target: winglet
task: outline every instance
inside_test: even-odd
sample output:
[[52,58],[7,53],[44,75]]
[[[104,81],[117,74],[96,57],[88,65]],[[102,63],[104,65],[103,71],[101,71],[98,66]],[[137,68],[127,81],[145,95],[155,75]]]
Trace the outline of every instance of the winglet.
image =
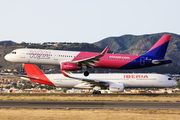
[[69,76],[64,72],[60,70],[59,71],[66,77],[71,77]]
[[109,44],[102,52],[101,54],[106,54],[107,53],[109,49]]

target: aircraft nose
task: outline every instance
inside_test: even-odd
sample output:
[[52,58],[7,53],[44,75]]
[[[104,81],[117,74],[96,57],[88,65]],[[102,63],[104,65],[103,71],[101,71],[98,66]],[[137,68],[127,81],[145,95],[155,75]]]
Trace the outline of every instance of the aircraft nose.
[[178,84],[174,81],[173,80],[173,85],[176,86]]
[[10,55],[8,54],[6,55],[5,55],[4,59],[8,61],[12,60],[11,59]]

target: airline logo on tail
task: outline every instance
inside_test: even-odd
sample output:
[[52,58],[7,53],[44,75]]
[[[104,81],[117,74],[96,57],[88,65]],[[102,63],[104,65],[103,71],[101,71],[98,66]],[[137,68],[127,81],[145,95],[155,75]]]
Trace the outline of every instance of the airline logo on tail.
[[[156,43],[148,52],[143,55],[139,56],[132,61],[131,61],[127,63],[118,69],[130,69],[150,67],[160,65],[171,63],[172,63],[172,61],[168,59],[165,59],[164,57],[167,50],[168,45],[171,37],[171,35],[163,35],[159,41],[157,42]],[[134,62],[135,60],[137,62],[135,63]],[[139,64],[135,64],[138,63],[141,63]]]
[[163,35],[159,41],[145,54],[144,55],[144,56],[148,56],[158,58],[164,58],[168,45],[171,37],[171,35]]
[[46,76],[36,65],[32,64],[26,64],[25,63],[24,68],[27,74],[27,77],[25,78],[29,78],[32,82],[37,82],[43,84],[54,86],[55,86]]

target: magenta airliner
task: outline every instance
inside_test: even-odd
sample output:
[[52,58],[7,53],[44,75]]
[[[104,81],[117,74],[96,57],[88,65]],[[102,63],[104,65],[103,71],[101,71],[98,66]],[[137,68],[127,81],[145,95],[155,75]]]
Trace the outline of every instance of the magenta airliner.
[[111,54],[107,53],[109,48],[109,46],[106,47],[102,52],[103,53],[85,52],[69,51],[57,50],[37,49],[33,49],[25,48],[13,50],[13,51],[5,56],[5,58],[7,61],[19,63],[37,64],[48,65],[60,65],[61,70],[66,70],[68,71],[85,69],[84,75],[86,76],[90,75],[86,68],[92,68],[113,69],[133,69],[149,67],[172,63],[172,61],[164,58],[171,36],[169,35],[163,35],[159,41],[146,53],[142,55],[135,55],[115,54]]

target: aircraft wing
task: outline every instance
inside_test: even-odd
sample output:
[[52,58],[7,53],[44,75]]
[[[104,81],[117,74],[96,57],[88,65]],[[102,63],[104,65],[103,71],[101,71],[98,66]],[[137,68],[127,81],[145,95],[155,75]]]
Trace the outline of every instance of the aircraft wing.
[[69,75],[64,72],[60,70],[61,73],[66,77],[70,78],[75,79],[89,83],[89,84],[98,85],[108,86],[109,85],[109,81],[107,81],[95,79],[82,78],[69,76]]
[[85,59],[73,61],[70,61],[68,62],[76,64],[86,66],[93,68],[94,65],[95,67],[95,63],[98,63],[100,59],[99,58],[103,57],[108,51],[109,50],[109,46],[107,46],[99,55],[92,57],[90,57]]

